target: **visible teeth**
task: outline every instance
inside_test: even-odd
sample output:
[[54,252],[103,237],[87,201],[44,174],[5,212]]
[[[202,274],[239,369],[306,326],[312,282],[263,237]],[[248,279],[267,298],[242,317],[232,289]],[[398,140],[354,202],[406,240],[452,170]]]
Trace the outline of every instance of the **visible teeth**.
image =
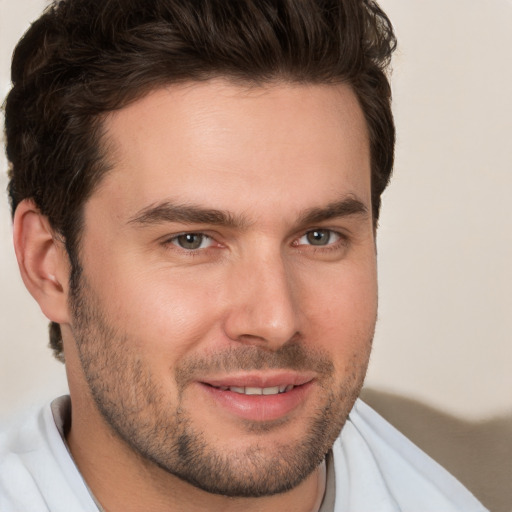
[[263,394],[263,390],[262,388],[252,387],[245,387],[245,394],[248,395],[259,395]]
[[240,387],[232,386],[228,388],[223,386],[219,387],[219,389],[224,390],[228,389],[233,392],[248,395],[275,395],[279,393],[287,392],[293,389],[295,387],[292,385],[287,385],[283,386],[278,386],[262,388],[258,387]]

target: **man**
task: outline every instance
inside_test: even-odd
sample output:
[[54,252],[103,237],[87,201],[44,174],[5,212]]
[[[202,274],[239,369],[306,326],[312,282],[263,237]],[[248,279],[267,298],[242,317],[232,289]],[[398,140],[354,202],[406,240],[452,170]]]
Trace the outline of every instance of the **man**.
[[51,322],[50,342],[56,356],[65,362],[71,396],[56,400],[33,421],[4,436],[0,466],[0,511],[148,510],[421,511],[484,510],[482,506],[458,483],[357,399],[368,363],[377,309],[375,235],[381,196],[392,170],[394,138],[389,86],[385,71],[396,42],[388,19],[373,1],[304,1],[64,0],[53,5],[31,28],[16,48],[12,67],[13,87],[6,101],[7,154],[11,164],[9,191],[14,217],[15,247],[24,283]]

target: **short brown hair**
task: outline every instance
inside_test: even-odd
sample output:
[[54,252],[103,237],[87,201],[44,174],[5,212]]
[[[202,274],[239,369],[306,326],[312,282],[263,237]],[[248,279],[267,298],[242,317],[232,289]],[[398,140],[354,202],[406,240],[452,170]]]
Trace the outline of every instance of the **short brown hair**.
[[[381,195],[389,180],[393,163],[395,133],[390,103],[391,93],[386,70],[396,43],[391,23],[374,0],[57,0],[35,21],[19,43],[14,53],[12,67],[12,88],[5,102],[7,154],[10,164],[8,189],[13,213],[21,200],[31,198],[53,227],[64,239],[72,266],[71,281],[79,273],[78,248],[84,204],[108,169],[100,144],[102,114],[122,107],[157,87],[178,82],[204,80],[220,76],[251,83],[264,83],[277,80],[306,83],[348,83],[357,95],[366,119],[369,133],[372,171],[372,206],[375,223],[378,217]],[[50,344],[58,358],[63,358],[59,324],[51,324]]]

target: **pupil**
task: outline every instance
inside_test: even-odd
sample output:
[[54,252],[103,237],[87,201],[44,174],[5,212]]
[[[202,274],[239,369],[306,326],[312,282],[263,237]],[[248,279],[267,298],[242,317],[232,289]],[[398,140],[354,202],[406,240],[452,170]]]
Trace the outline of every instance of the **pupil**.
[[178,237],[178,241],[181,247],[188,249],[196,249],[200,247],[202,242],[202,235],[194,234],[186,234]]
[[308,242],[312,244],[313,245],[324,245],[328,243],[330,238],[330,233],[326,230],[316,230],[309,232],[307,235]]

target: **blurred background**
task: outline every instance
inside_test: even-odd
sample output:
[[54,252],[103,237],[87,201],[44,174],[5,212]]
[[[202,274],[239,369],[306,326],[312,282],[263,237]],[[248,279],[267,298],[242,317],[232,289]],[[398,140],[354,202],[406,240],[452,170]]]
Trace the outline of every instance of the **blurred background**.
[[[509,195],[512,183],[512,0],[382,0],[380,4],[392,20],[399,38],[392,79],[398,139],[394,181],[385,193],[378,236],[380,311],[372,358],[363,396],[367,402],[460,479],[487,507],[496,512],[512,512],[512,201]],[[12,231],[6,194],[1,194],[0,207],[0,423],[22,414],[67,391],[64,367],[53,358],[47,346],[47,322],[20,281],[11,241]],[[17,40],[47,4],[42,0],[0,0],[0,94],[3,100],[8,91],[11,52]],[[0,158],[0,190],[5,191],[7,162]]]

